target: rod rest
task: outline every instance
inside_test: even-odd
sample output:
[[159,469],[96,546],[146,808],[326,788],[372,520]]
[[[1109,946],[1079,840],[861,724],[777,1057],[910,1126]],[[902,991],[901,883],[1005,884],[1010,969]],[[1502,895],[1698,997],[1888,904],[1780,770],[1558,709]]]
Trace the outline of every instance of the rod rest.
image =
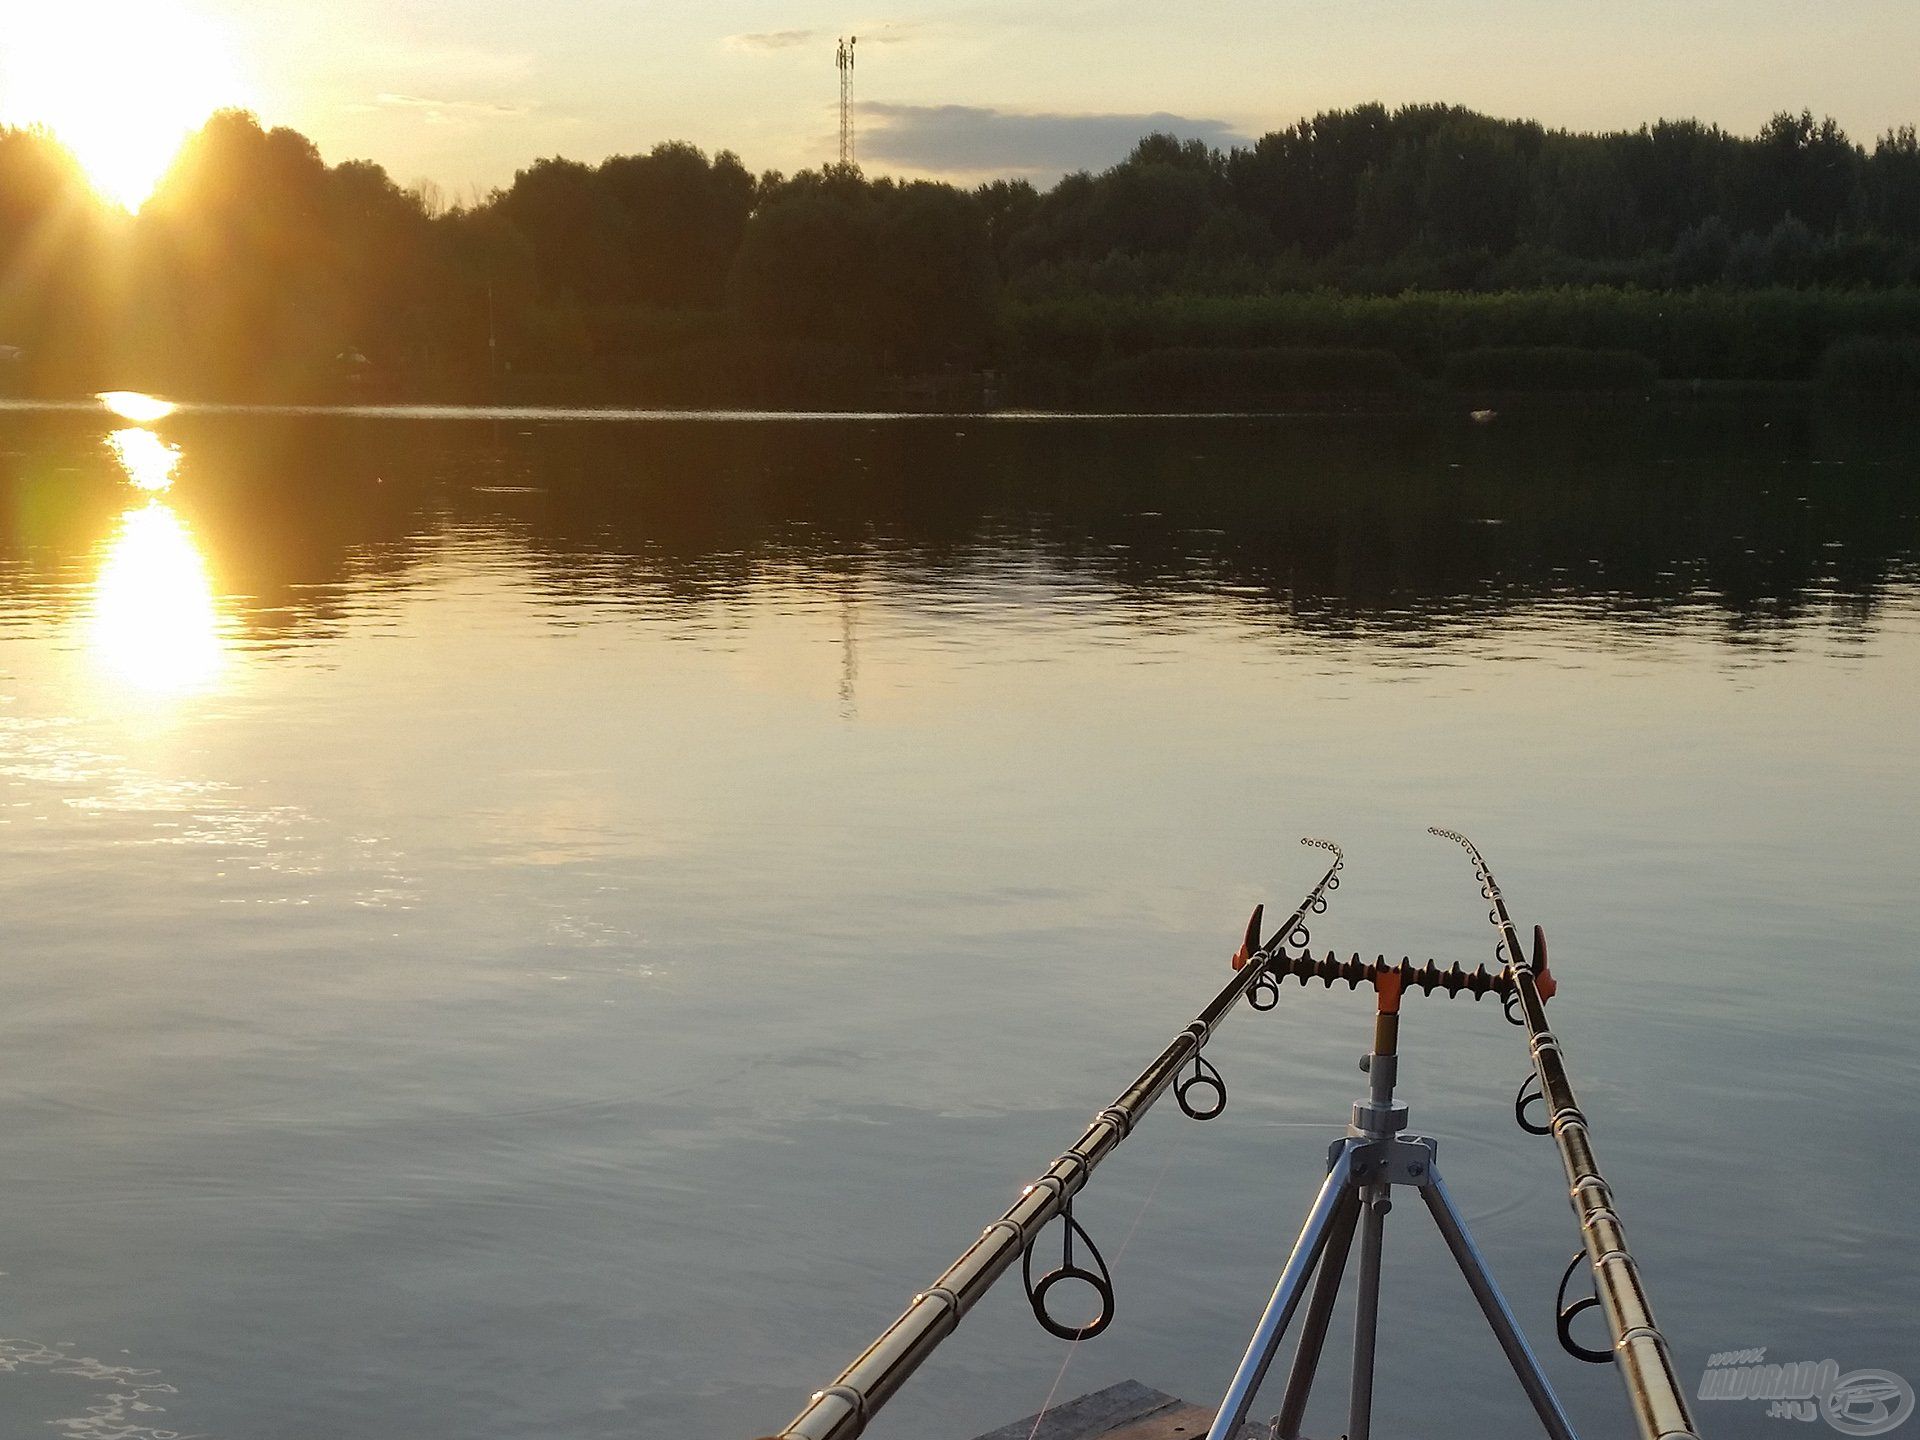
[[1431,960],[1420,966],[1405,958],[1396,963],[1381,956],[1370,962],[1362,959],[1357,953],[1344,960],[1331,951],[1318,958],[1308,952],[1297,957],[1275,954],[1263,961],[1266,972],[1275,977],[1297,977],[1303,986],[1311,979],[1320,979],[1328,989],[1337,980],[1344,980],[1351,990],[1366,982],[1377,986],[1383,975],[1397,974],[1402,990],[1416,988],[1427,993],[1442,989],[1450,999],[1465,990],[1476,1000],[1489,992],[1503,999],[1514,992],[1514,981],[1507,971],[1493,972],[1482,966],[1468,972],[1458,962],[1446,968]]

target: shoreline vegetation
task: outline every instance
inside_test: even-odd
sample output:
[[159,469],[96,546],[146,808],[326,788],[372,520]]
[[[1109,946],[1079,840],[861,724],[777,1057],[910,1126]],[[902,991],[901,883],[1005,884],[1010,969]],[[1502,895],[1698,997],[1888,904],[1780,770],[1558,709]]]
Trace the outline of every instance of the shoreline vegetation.
[[44,131],[0,129],[0,395],[53,399],[124,388],[208,401],[589,404],[698,408],[1167,410],[1413,409],[1464,402],[1615,401],[1657,395],[1808,394],[1850,400],[1920,395],[1920,144],[1909,126],[1859,146],[1830,121],[1782,113],[1752,138],[1686,120],[1583,135],[1443,105],[1325,112],[1231,152],[1155,134],[1109,171],[1069,175],[1047,190],[1013,179],[966,189],[837,169],[754,176],[736,158],[673,142],[592,165],[543,158],[495,193],[451,205],[430,182],[406,188],[365,160],[327,166],[306,137],[226,111],[208,121],[137,216],[99,200],[66,150]]

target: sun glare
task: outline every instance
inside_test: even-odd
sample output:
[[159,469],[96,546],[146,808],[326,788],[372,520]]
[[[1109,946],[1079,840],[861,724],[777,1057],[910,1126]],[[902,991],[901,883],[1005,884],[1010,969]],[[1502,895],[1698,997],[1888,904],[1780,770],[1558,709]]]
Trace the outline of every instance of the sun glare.
[[212,25],[166,0],[66,0],[62,3],[0,5],[0,121],[47,127],[72,151],[101,195],[136,211],[156,187],[184,139],[218,107],[246,104],[226,42]]

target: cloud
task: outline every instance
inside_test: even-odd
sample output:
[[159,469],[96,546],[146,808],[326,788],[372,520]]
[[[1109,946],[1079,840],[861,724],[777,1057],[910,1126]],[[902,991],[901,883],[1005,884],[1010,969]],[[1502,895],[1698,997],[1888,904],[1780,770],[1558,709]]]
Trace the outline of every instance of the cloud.
[[[775,31],[743,33],[727,36],[723,43],[734,49],[763,52],[789,49],[839,38],[819,29],[789,29]],[[856,35],[861,46],[902,44],[921,37],[926,31],[926,22],[918,20],[874,22],[864,26],[855,26],[846,33]]]
[[861,45],[887,45],[908,43],[924,37],[929,33],[928,22],[916,19],[911,20],[880,22],[854,28],[853,32]]
[[495,50],[473,45],[419,44],[390,37],[370,39],[362,55],[369,70],[389,76],[405,76],[414,81],[442,86],[487,88],[524,82],[537,69],[532,53]]
[[429,124],[445,124],[524,116],[532,111],[529,105],[478,100],[448,99],[387,92],[376,96],[377,107],[416,112]]
[[787,49],[810,43],[822,33],[809,29],[790,29],[777,31],[747,33],[727,36],[724,43],[733,48],[756,51],[767,51]]
[[1081,169],[1101,169],[1120,162],[1143,135],[1161,131],[1223,147],[1250,141],[1225,121],[1162,112],[1127,114],[1026,112],[960,105],[923,106],[866,102],[857,107],[863,120],[858,143],[861,158],[934,174],[1050,176]]

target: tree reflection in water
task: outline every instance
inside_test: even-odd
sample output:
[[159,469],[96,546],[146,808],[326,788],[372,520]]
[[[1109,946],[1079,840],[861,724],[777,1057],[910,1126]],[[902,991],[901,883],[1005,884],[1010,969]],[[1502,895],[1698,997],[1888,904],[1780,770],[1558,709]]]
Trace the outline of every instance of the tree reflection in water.
[[[464,421],[182,413],[165,420],[165,438],[137,428],[102,437],[67,416],[8,416],[0,479],[15,495],[7,544],[25,564],[0,585],[0,602],[72,605],[72,589],[34,583],[46,568],[84,563],[109,533],[114,593],[166,582],[174,598],[139,623],[197,625],[192,674],[219,650],[209,575],[219,577],[219,623],[255,651],[331,640],[358,603],[386,603],[418,584],[448,545],[481,541],[554,601],[673,610],[737,598],[773,577],[837,598],[864,580],[905,587],[935,600],[957,582],[990,587],[1005,575],[1010,602],[1035,581],[1106,591],[1117,612],[1170,617],[1191,607],[1224,608],[1286,644],[1355,637],[1440,646],[1551,610],[1555,623],[1596,623],[1651,634],[1678,629],[1762,652],[1808,624],[1840,638],[1871,632],[1887,589],[1920,574],[1915,450],[1904,431],[1753,412],[1514,417],[1485,428],[1447,417],[1245,422],[999,423],[975,420],[556,423],[528,415]],[[123,485],[163,490],[184,464],[192,474],[159,511],[119,515]],[[47,479],[91,454],[99,487]]]

